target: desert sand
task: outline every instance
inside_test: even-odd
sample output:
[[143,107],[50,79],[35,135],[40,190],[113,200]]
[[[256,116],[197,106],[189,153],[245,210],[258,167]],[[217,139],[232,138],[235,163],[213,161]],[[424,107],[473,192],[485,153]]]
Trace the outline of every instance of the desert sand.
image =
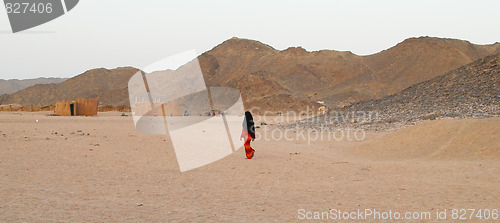
[[[301,222],[299,211],[314,212],[328,212],[332,209],[346,211],[373,209],[380,211],[417,212],[431,212],[433,217],[427,222],[436,222],[435,211],[448,210],[447,221],[451,221],[451,209],[500,209],[500,136],[500,118],[429,121],[394,132],[377,133],[367,132],[365,140],[343,141],[320,140],[309,143],[303,140],[257,140],[251,144],[257,152],[254,159],[246,160],[242,149],[214,163],[186,172],[180,172],[169,138],[163,135],[145,135],[135,130],[132,118],[115,112],[101,113],[96,117],[62,117],[46,116],[49,112],[0,112],[0,222],[234,222]],[[269,131],[273,126],[262,126],[257,132]],[[473,218],[469,222],[486,221]],[[423,222],[419,220],[405,220],[405,222]],[[322,219],[333,223],[340,220]]]

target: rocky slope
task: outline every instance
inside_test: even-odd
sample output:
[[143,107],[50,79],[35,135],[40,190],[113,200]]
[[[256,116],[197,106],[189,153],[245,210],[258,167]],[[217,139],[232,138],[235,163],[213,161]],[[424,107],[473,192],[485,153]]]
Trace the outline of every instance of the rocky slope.
[[138,71],[138,69],[127,67],[109,70],[102,68],[87,71],[80,75],[76,76],[61,83],[55,84],[41,84],[32,86],[13,94],[0,96],[0,104],[8,104],[12,103],[23,104],[31,104],[42,105],[55,104],[55,102],[63,100],[73,100],[76,98],[95,98],[99,96],[102,104],[108,104],[115,105],[128,104],[128,97],[127,84],[130,77]]
[[20,80],[16,79],[4,80],[0,79],[0,95],[6,94],[10,94],[26,88],[37,84],[42,84],[59,83],[64,81],[68,79],[66,78],[38,78],[34,79],[26,79]]
[[[423,120],[430,120],[449,117],[460,118],[484,118],[500,116],[500,55],[492,55],[449,72],[445,74],[411,86],[400,92],[377,100],[369,100],[356,103],[338,111],[331,111],[329,115],[317,117],[293,124],[287,127],[321,128],[321,126],[329,129],[342,127],[376,129],[383,130],[399,128],[414,124]],[[335,118],[338,114],[348,117],[344,120]],[[365,114],[373,114],[370,118]]]

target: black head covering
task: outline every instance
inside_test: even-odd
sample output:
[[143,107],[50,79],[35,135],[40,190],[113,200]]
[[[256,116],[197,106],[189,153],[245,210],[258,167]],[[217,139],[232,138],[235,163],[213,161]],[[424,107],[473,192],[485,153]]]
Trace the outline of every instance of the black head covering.
[[243,126],[251,136],[253,140],[254,138],[255,140],[255,129],[254,122],[252,114],[248,111],[246,111],[245,114],[245,120],[243,122]]

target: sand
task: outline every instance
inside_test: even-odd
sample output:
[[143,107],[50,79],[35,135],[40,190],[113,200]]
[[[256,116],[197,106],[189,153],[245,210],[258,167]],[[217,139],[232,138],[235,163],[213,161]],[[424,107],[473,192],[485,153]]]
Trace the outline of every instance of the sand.
[[[246,160],[242,149],[214,163],[186,172],[180,172],[173,149],[168,136],[143,134],[136,131],[130,116],[124,118],[117,113],[100,113],[98,117],[61,117],[45,116],[49,112],[29,113],[0,112],[0,222],[209,222],[287,222],[302,221],[301,208],[305,212],[328,212],[332,209],[344,211],[366,210],[433,213],[430,222],[435,222],[435,212],[447,209],[447,220],[452,221],[451,209],[500,209],[500,192],[499,119],[477,120],[439,120],[426,122],[392,133],[368,133],[363,141],[347,141],[320,140],[309,143],[303,140],[257,140],[251,144],[256,150],[255,159]],[[256,130],[261,133],[270,130],[269,125]],[[481,221],[473,217],[470,222]],[[322,219],[333,222],[338,220]]]

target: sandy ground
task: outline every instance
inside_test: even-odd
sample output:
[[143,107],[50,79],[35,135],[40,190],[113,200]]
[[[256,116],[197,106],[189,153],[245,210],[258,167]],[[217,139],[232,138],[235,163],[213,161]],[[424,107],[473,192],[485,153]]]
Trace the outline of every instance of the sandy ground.
[[[122,117],[117,113],[102,113],[97,117],[60,117],[46,116],[47,112],[35,113],[1,112],[0,117],[0,222],[236,222],[283,222],[306,221],[298,218],[314,216],[315,212],[328,212],[337,210],[349,212],[368,209],[383,212],[428,212],[432,214],[430,222],[436,222],[436,211],[447,210],[447,221],[453,221],[452,209],[500,209],[500,154],[499,119],[479,120],[444,120],[432,121],[391,133],[368,133],[362,141],[319,140],[309,143],[303,140],[257,140],[251,144],[256,150],[255,158],[247,161],[241,149],[219,161],[187,172],[179,171],[174,151],[167,136],[142,134],[135,130],[131,117]],[[491,222],[472,217],[468,222]],[[270,126],[264,126],[256,130],[262,134]],[[340,219],[324,219],[320,221],[336,222]],[[374,221],[372,216],[366,221]]]

